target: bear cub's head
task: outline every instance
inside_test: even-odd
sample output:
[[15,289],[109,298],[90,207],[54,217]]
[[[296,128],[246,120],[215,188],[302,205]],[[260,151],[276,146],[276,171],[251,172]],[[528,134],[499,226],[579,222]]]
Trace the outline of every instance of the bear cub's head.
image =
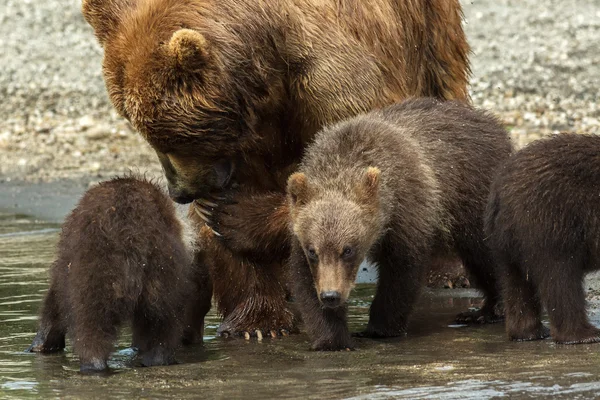
[[381,224],[379,216],[379,201],[380,169],[371,167],[360,172],[353,182],[348,182],[347,190],[323,189],[318,182],[312,182],[309,176],[302,172],[293,173],[288,180],[287,192],[291,218],[292,230],[303,250],[311,270],[318,297],[323,307],[334,308],[344,305],[354,285],[359,266],[367,256],[370,250],[381,234]]

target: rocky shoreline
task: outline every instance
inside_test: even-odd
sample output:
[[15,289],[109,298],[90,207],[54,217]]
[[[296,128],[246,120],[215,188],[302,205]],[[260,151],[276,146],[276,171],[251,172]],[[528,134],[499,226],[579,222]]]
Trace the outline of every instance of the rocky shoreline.
[[[0,77],[0,147],[3,161],[0,165],[0,182],[45,182],[68,181],[87,184],[131,170],[146,172],[153,176],[161,176],[160,167],[152,150],[113,109],[108,100],[101,74],[102,51],[80,13],[80,0],[51,0],[41,3],[19,0],[7,0],[0,14],[0,64],[3,72]],[[471,89],[472,102],[497,114],[510,130],[517,147],[549,134],[563,132],[600,134],[600,113],[598,101],[600,81],[600,7],[595,0],[575,0],[571,2],[531,0],[463,0],[466,32],[473,50]]]

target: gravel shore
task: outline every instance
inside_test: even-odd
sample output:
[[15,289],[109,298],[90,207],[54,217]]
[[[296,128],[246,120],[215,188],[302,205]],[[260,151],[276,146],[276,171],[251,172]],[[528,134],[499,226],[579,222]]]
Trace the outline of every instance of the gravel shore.
[[[66,179],[81,182],[93,182],[132,169],[160,176],[160,167],[152,150],[114,111],[108,100],[101,74],[102,51],[80,12],[80,0],[50,0],[43,2],[28,0],[6,0],[0,11],[0,148],[0,182],[49,182]],[[600,115],[598,99],[600,84],[600,5],[597,0],[473,0],[463,2],[466,30],[473,52],[471,57],[473,70],[471,91],[473,102],[498,114],[509,128],[518,147],[545,135],[561,132],[591,133],[600,134]]]

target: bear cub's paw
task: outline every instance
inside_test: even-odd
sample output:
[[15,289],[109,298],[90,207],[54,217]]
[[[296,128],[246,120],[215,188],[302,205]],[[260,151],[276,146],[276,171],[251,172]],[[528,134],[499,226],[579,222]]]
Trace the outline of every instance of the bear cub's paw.
[[155,366],[161,366],[168,365],[177,364],[171,351],[158,347],[160,348],[155,348],[143,353],[141,357],[141,362],[142,366],[148,367]]
[[600,330],[594,327],[590,327],[581,330],[575,333],[567,335],[561,335],[557,334],[553,337],[555,342],[559,344],[573,345],[576,344],[583,344],[600,343]]
[[82,361],[80,364],[80,372],[86,374],[103,373],[108,372],[108,366],[106,360],[95,358],[88,361]]
[[542,340],[550,337],[550,329],[547,327],[542,325],[530,332],[522,332],[518,334],[515,333],[509,334],[510,340],[519,342],[526,341]]
[[24,351],[27,352],[52,353],[55,352],[63,351],[65,347],[65,340],[64,335],[48,333],[43,329],[40,329],[33,340],[31,345]]
[[481,308],[473,308],[468,311],[460,313],[455,317],[455,322],[459,324],[488,324],[501,322],[504,320],[504,316],[501,310],[496,309],[496,307],[487,307],[485,306]]

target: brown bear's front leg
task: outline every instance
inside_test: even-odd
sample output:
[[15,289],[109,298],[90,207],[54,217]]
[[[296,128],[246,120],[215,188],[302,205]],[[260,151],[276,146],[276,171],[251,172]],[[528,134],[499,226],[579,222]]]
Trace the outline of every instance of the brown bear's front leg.
[[287,292],[284,282],[284,271],[281,263],[268,263],[260,264],[240,258],[222,245],[214,236],[211,230],[206,225],[201,230],[201,241],[210,270],[210,274],[213,282],[213,292],[217,307],[224,319],[217,333],[222,336],[251,336],[256,337],[285,335],[296,330],[293,313],[290,311],[287,300]]
[[247,190],[242,190],[238,192],[232,191],[223,194],[224,198],[214,207],[210,206],[215,203],[198,200],[195,204],[195,208],[204,208],[205,214],[209,216],[211,227],[219,234],[218,238],[225,247],[238,256],[259,263],[281,263],[288,258],[289,250],[288,206],[284,193],[272,192],[258,194]]
[[289,262],[289,281],[293,295],[302,315],[305,327],[313,342],[311,348],[315,350],[327,351],[346,350],[354,348],[347,324],[347,310],[346,306],[333,309],[323,308],[318,300],[310,268],[297,240],[293,240],[291,254]]
[[379,265],[378,287],[370,309],[370,318],[366,330],[357,336],[370,337],[394,337],[406,335],[409,317],[420,294],[428,264],[428,257],[423,256],[424,251],[409,251],[414,246],[404,244],[401,239],[385,238],[376,260]]

